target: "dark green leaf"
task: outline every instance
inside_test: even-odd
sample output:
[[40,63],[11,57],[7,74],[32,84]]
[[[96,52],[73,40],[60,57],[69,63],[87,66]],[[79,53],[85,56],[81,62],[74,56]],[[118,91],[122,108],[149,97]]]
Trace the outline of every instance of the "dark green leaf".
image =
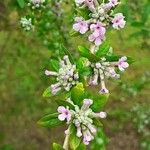
[[104,42],[104,43],[100,45],[96,53],[96,57],[97,56],[100,58],[104,56],[108,53],[110,49],[110,45],[106,42]]
[[57,61],[58,60],[52,59],[50,60],[51,66],[54,70],[58,72],[60,67],[59,66],[59,62]]
[[25,1],[23,0],[17,0],[17,2],[20,8],[24,8],[25,4]]
[[59,100],[61,99],[57,100],[59,99],[55,100],[58,105],[61,106],[67,107],[67,105],[70,109],[74,110],[74,106],[70,103],[65,100]]
[[50,114],[45,116],[38,121],[38,123],[40,126],[47,127],[49,128],[58,126],[64,123],[58,119],[58,117],[59,113],[53,113],[55,114]]
[[82,143],[80,143],[80,144],[76,150],[86,150],[86,146]]
[[99,58],[95,55],[90,52],[90,50],[82,46],[78,46],[78,49],[81,56],[86,58],[90,60],[91,62],[95,62],[99,61]]

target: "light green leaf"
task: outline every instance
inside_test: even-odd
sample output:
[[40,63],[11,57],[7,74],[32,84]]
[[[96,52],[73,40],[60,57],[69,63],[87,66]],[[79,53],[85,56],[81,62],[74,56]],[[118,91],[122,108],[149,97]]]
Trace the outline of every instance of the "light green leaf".
[[52,96],[51,89],[49,86],[43,93],[43,97],[51,97]]
[[71,94],[71,98],[74,103],[75,104],[80,105],[82,102],[84,98],[85,94],[85,90],[82,83],[78,83],[73,89],[72,87]]
[[76,134],[76,129],[73,125],[71,130],[72,130],[70,137],[70,147],[72,150],[76,150],[77,149],[81,142],[81,138],[77,137]]
[[53,150],[64,150],[62,146],[56,143],[53,143]]
[[45,116],[38,121],[38,123],[40,126],[47,127],[49,128],[58,126],[64,123],[58,119],[58,117],[59,113],[53,113],[55,114],[50,114]]

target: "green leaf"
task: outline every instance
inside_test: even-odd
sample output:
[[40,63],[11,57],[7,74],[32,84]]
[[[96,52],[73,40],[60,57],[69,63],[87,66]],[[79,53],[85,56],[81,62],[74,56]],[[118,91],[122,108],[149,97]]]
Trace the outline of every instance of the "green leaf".
[[104,56],[108,53],[110,49],[110,45],[106,42],[102,42],[104,43],[100,45],[96,53],[96,56],[100,57],[99,58]]
[[59,61],[54,59],[51,59],[50,62],[52,68],[57,72],[59,71],[60,66],[59,65]]
[[71,94],[71,98],[74,103],[75,104],[80,105],[82,102],[84,98],[85,94],[85,90],[82,83],[78,83],[73,89],[72,87]]
[[80,33],[75,31],[76,30],[71,30],[69,34],[70,34],[71,37],[75,37],[80,35]]
[[76,129],[73,125],[71,131],[72,129],[72,131],[70,135],[70,147],[72,150],[76,150],[80,144],[81,142],[81,138],[77,137],[76,134]]
[[86,58],[90,60],[91,62],[95,62],[99,61],[99,58],[95,55],[90,52],[90,50],[82,46],[78,46],[78,49],[81,56]]
[[77,16],[81,16],[86,20],[90,19],[90,15],[89,14],[91,13],[89,9],[83,8],[79,8],[81,9],[76,9],[77,13]]
[[[124,56],[118,55],[110,55],[112,56],[107,56],[105,57],[107,61],[112,62],[116,62],[122,57]],[[127,57],[127,62],[130,64],[134,63],[134,61],[131,57]]]
[[93,105],[90,107],[95,111],[100,111],[106,104],[108,100],[109,94],[94,94],[91,99],[94,101]]
[[104,133],[102,129],[103,128],[99,128],[98,127],[97,132],[95,139],[92,141],[90,149],[95,150],[106,150],[106,146],[108,142],[108,139]]
[[92,110],[94,110],[96,112],[103,110],[102,109],[106,104],[108,100],[109,94],[101,94],[97,92],[95,92],[94,88],[92,91],[90,87],[90,89],[86,89],[86,90],[88,94],[88,96],[87,97],[93,100],[93,105],[91,106]]
[[17,2],[20,8],[24,8],[25,4],[25,1],[23,0],[17,0]]
[[43,97],[51,97],[52,96],[51,89],[49,86],[43,93]]
[[53,150],[64,150],[62,146],[56,143],[53,143]]
[[58,117],[59,113],[53,113],[55,114],[50,114],[45,116],[38,121],[38,123],[40,126],[47,127],[49,128],[58,126],[64,123],[58,119]]
[[91,69],[92,68],[87,65],[88,63],[88,59],[83,57],[81,57],[80,59],[79,57],[79,61],[78,59],[76,64],[78,69],[78,71],[80,76],[83,77],[90,75],[92,73]]
[[60,100],[55,100],[58,105],[61,106],[67,107],[67,105],[70,109],[74,110],[74,106],[70,103],[65,100],[62,100],[58,99]]
[[82,143],[80,143],[80,144],[76,150],[86,150],[86,146]]

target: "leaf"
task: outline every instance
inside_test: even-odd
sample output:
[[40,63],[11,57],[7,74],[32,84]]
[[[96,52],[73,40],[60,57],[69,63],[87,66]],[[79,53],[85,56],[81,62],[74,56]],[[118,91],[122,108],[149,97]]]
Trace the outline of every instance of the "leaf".
[[72,87],[71,94],[71,98],[74,103],[75,104],[80,105],[82,102],[84,98],[85,94],[85,90],[82,83],[78,83],[73,89]]
[[80,59],[79,57],[79,61],[78,59],[76,64],[78,69],[78,71],[80,76],[83,77],[90,75],[92,73],[91,68],[87,65],[89,62],[87,58],[81,57]]
[[53,150],[64,150],[62,146],[56,143],[53,143]]
[[53,113],[55,114],[50,114],[45,116],[38,121],[38,123],[40,126],[47,127],[49,128],[58,126],[64,123],[58,119],[58,117],[59,113]]
[[95,111],[100,111],[106,104],[108,100],[109,94],[94,94],[91,99],[94,101],[93,105],[90,107]]
[[[118,55],[110,55],[112,56],[107,56],[105,57],[107,61],[112,62],[116,62],[122,57],[124,56]],[[131,57],[127,57],[127,62],[130,64],[134,63],[134,61]]]
[[23,0],[17,0],[17,2],[20,8],[24,8],[25,6],[25,1]]
[[110,45],[106,42],[105,42],[99,46],[99,48],[96,53],[96,56],[101,57],[105,56],[109,51],[110,49]]
[[93,90],[90,89],[92,88],[88,89],[90,88],[86,89],[88,96],[87,97],[93,100],[93,105],[91,107],[93,111],[97,112],[102,110],[102,109],[106,104],[108,100],[109,94],[101,94],[97,92],[96,92]]
[[98,127],[97,132],[95,139],[92,141],[90,149],[95,150],[106,150],[106,146],[108,142],[108,139],[101,128],[99,128]]
[[86,146],[82,143],[80,143],[80,144],[76,150],[86,150]]
[[91,13],[89,9],[83,8],[79,8],[81,9],[76,9],[77,13],[77,16],[82,16],[85,20],[89,20],[90,18],[89,14]]
[[69,34],[70,34],[71,37],[75,37],[80,35],[80,33],[75,31],[76,30],[71,30]]
[[43,93],[43,97],[51,97],[52,96],[51,89],[49,86]]
[[99,58],[95,55],[90,52],[90,50],[82,46],[78,46],[78,48],[80,55],[88,59],[90,60],[88,61],[95,62],[99,61]]
[[76,129],[73,125],[71,130],[72,130],[70,137],[70,147],[72,150],[76,150],[80,144],[81,140],[81,138],[77,137],[76,134]]
[[61,106],[67,107],[67,105],[70,109],[74,110],[74,106],[70,103],[65,100],[62,100],[58,99],[60,100],[55,100],[58,105]]
[[53,59],[50,60],[51,66],[54,70],[58,72],[60,67],[59,64],[59,62],[57,60]]

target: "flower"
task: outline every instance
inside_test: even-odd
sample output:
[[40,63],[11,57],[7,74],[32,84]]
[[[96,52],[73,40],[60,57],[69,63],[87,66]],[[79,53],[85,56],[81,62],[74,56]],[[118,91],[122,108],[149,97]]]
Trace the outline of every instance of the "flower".
[[32,9],[39,8],[41,6],[42,6],[43,3],[45,3],[45,0],[30,0],[30,3],[29,1],[28,6],[31,6],[32,4]]
[[117,29],[124,28],[124,27],[126,23],[127,22],[123,19],[125,18],[122,13],[117,13],[119,14],[116,14],[112,20],[114,30],[115,29]]
[[90,76],[90,79],[89,84],[92,85],[98,85],[99,83],[101,84],[101,88],[99,92],[99,93],[104,94],[110,93],[109,92],[105,85],[105,78],[111,78],[116,79],[120,78],[120,75],[118,73],[117,74],[115,70],[116,62],[110,62],[106,61],[106,59],[105,58],[101,58],[101,60],[99,62],[95,63],[91,63],[91,66],[90,64],[92,71],[93,69],[93,74],[94,75]]
[[91,24],[90,27],[91,31],[93,31],[93,34],[96,36],[100,35],[98,34],[105,35],[106,31],[105,27],[104,26],[101,22],[98,21],[96,24]]
[[[75,107],[75,110],[67,109],[62,106],[61,105],[58,109],[59,114],[60,113],[62,113],[58,116],[59,120],[64,121],[66,118],[68,124],[74,124],[77,130],[76,131],[76,136],[79,137],[83,137],[83,142],[86,146],[87,145],[93,140],[95,135],[96,135],[97,130],[95,124],[94,126],[93,119],[96,118],[106,118],[106,113],[104,112],[95,113],[90,107],[93,103],[93,100],[89,99],[85,99],[83,100],[83,104],[80,109],[79,106],[75,105],[74,104],[69,98],[69,102]],[[66,130],[65,133],[68,133],[68,130]],[[69,117],[68,115],[69,113]]]
[[98,46],[105,40],[105,36],[106,30],[102,23],[100,22],[95,23],[97,24],[91,24],[90,28],[92,32],[93,30],[93,32],[89,37],[89,41],[94,42],[96,43],[94,44]]
[[88,30],[88,23],[85,21],[84,21],[82,17],[76,17],[75,19],[76,23],[73,25],[73,29],[76,31],[81,33],[82,34],[86,33]]
[[45,73],[47,76],[55,76],[57,81],[57,83],[56,84],[52,84],[50,88],[51,88],[51,91],[53,95],[56,95],[59,91],[63,89],[67,91],[70,91],[71,88],[78,83],[79,76],[76,68],[76,65],[72,65],[67,55],[65,56],[64,56],[63,60],[60,60],[60,68],[58,72],[57,72],[46,70]]
[[109,3],[108,4],[112,7],[114,7],[119,4],[118,0],[109,0]]
[[118,62],[117,64],[120,71],[124,71],[125,69],[129,67],[129,65],[127,61],[127,57],[125,56],[123,57],[121,57]]
[[26,17],[22,17],[20,21],[22,27],[27,31],[28,31],[32,29],[33,29],[32,20],[31,18],[27,19]]
[[58,118],[60,121],[64,121],[67,120],[68,124],[71,119],[71,115],[70,111],[66,108],[62,106],[59,106],[57,111],[60,113],[58,117]]

